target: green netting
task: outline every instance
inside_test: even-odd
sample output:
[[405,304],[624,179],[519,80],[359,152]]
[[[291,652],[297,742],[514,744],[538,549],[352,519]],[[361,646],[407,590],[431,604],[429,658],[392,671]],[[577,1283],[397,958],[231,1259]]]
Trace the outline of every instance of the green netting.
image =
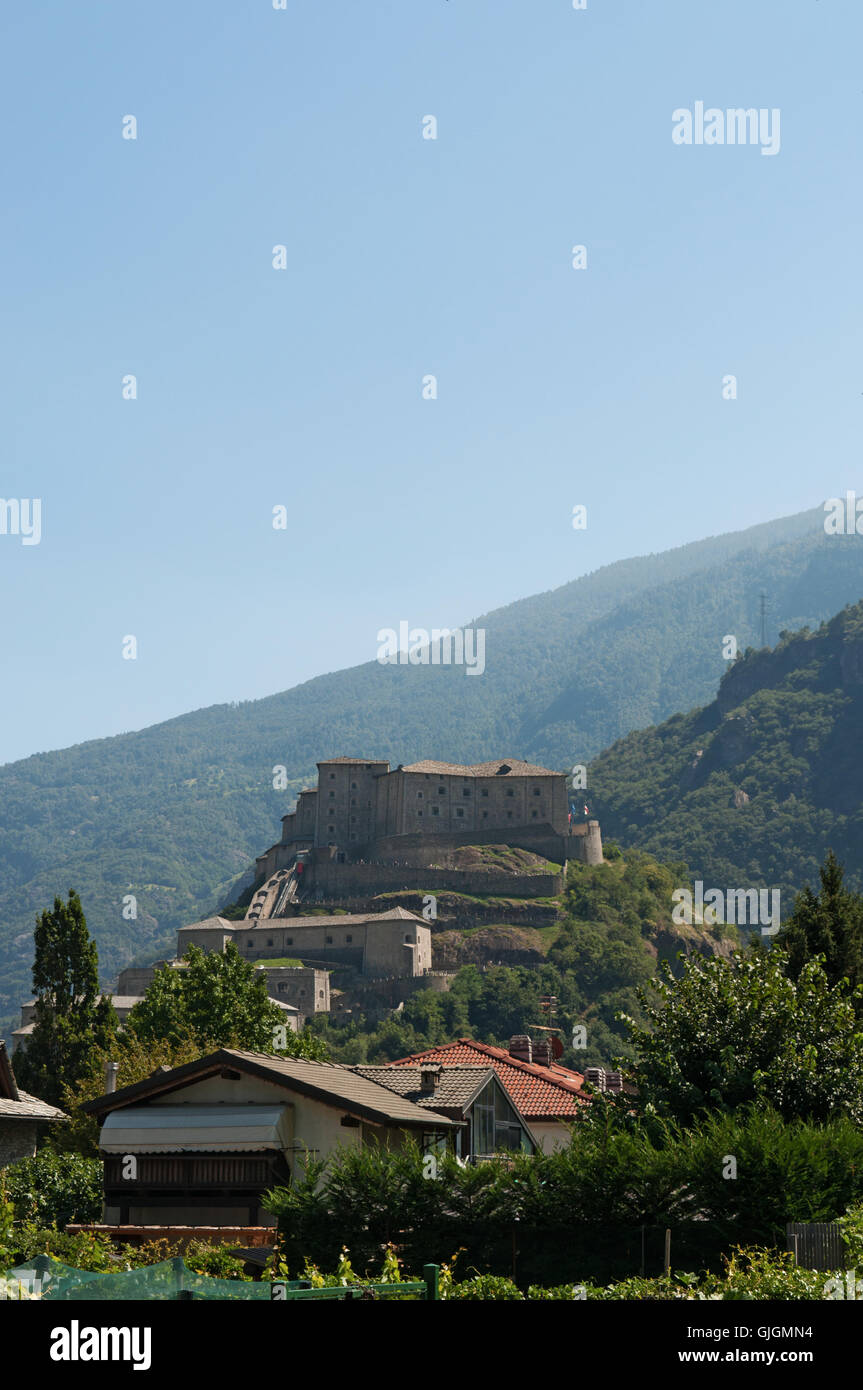
[[130,1271],[106,1273],[78,1270],[45,1257],[39,1257],[0,1275],[3,1285],[0,1298],[40,1298],[44,1301],[73,1301],[174,1300],[185,1298],[201,1300],[271,1299],[270,1281],[259,1282],[226,1280],[197,1274],[188,1268],[180,1257]]

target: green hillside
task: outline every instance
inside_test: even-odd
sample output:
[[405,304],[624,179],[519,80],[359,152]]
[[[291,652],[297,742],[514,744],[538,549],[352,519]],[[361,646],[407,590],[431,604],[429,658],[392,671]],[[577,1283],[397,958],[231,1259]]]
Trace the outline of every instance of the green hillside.
[[709,705],[622,739],[593,762],[588,773],[594,807],[602,821],[604,834],[662,857],[671,853],[686,860],[697,877],[714,888],[775,886],[783,890],[783,916],[787,912],[793,891],[817,878],[818,867],[830,846],[845,866],[850,885],[860,885],[863,875],[863,605],[857,602],[812,632],[787,633],[774,650],[749,651],[732,665],[721,682],[717,698]]
[[[487,629],[485,675],[468,678],[462,668],[365,665],[325,676],[259,701],[206,708],[144,730],[39,755],[0,768],[0,1026],[14,1016],[20,999],[28,997],[34,915],[71,886],[81,893],[107,981],[130,959],[149,960],[172,945],[177,926],[204,915],[232,896],[238,878],[277,836],[280,815],[291,808],[296,790],[314,780],[316,759],[351,752],[403,762],[431,756],[472,763],[506,753],[562,768],[587,761],[616,737],[711,699],[724,668],[720,639],[733,632],[742,647],[757,639],[759,592],[768,592],[772,628],[818,623],[863,594],[863,537],[826,538],[820,510],[658,554],[617,563],[548,593],[528,598],[473,621]],[[274,766],[287,768],[288,790],[272,791]],[[123,919],[123,897],[137,896],[137,920]]]

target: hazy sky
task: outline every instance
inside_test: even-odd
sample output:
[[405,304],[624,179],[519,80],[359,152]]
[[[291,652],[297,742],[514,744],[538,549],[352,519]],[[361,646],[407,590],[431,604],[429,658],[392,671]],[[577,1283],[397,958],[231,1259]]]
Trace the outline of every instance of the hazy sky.
[[[862,7],[858,0],[593,0],[580,12],[567,0],[288,0],[281,11],[269,0],[47,0],[0,9],[3,317],[0,497],[41,500],[41,540],[0,534],[3,627],[0,761],[146,725],[210,703],[258,697],[375,656],[380,627],[452,625],[610,562],[803,509],[863,482],[860,466]],[[779,146],[673,143],[672,112],[694,106],[779,110]],[[572,529],[573,505],[588,506],[587,530]],[[587,269],[572,269],[572,246],[587,246]],[[288,530],[273,530],[273,507],[288,507]],[[722,399],[725,375],[738,377],[737,400]],[[137,399],[123,399],[123,377],[137,377]],[[437,376],[437,399],[422,399],[426,375]],[[137,660],[122,659],[127,635],[138,638]],[[422,138],[425,116],[437,118],[437,140]],[[123,139],[125,116],[136,117],[137,139]],[[287,269],[272,268],[277,245],[286,247]]]

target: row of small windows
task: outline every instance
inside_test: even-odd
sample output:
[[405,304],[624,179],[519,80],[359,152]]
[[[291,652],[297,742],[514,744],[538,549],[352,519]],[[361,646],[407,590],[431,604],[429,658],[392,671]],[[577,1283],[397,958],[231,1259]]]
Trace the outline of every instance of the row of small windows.
[[[462,790],[463,797],[468,798],[471,794],[471,789],[467,787]],[[541,789],[535,787],[531,793],[536,797],[541,796]],[[514,797],[515,793],[514,789],[508,788],[505,793],[509,797]],[[481,789],[480,793],[481,797],[487,798],[489,794],[488,789]],[[442,796],[446,795],[446,790],[443,786],[438,789],[438,795]],[[424,799],[424,793],[418,790],[417,795],[418,800]],[[331,796],[335,794],[331,793]]]
[[[458,818],[464,818],[464,811],[461,807],[455,809],[455,816]],[[439,816],[439,808],[434,805],[431,809],[432,816]],[[489,819],[489,811],[482,811],[482,819]],[[535,810],[531,812],[531,818],[538,819],[539,813]],[[514,813],[508,810],[506,814],[509,820],[512,820]],[[417,818],[423,818],[423,811],[419,809],[416,813]]]
[[[286,937],[284,944],[290,946],[294,944],[294,937]],[[352,934],[345,935],[345,944],[352,943],[353,939]],[[274,938],[268,938],[266,943],[267,947],[274,947]],[[247,948],[254,948],[255,942],[251,939],[247,939]],[[333,938],[330,936],[326,936],[326,944],[333,944]]]

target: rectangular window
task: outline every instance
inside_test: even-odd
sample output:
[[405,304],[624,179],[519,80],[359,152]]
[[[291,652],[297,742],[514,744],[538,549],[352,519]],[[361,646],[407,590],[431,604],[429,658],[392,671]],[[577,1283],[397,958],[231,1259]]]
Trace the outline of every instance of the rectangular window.
[[347,934],[345,939],[347,944],[348,943],[352,943],[353,939],[352,934]]
[[488,789],[482,789],[481,792],[481,796],[487,798],[489,794]]
[[439,807],[434,806],[430,809],[433,816],[439,816]]
[[507,793],[506,793],[508,797],[513,797],[514,795],[514,790],[512,789],[507,789]]
[[326,936],[325,940],[326,944],[333,944],[333,937],[331,936]]
[[536,788],[534,789],[533,790],[533,795],[538,797],[541,794],[540,789]]
[[460,818],[464,817],[464,812],[462,808],[456,808],[456,816]]
[[464,797],[468,797],[472,794],[470,788],[464,788],[463,791],[463,795]]

